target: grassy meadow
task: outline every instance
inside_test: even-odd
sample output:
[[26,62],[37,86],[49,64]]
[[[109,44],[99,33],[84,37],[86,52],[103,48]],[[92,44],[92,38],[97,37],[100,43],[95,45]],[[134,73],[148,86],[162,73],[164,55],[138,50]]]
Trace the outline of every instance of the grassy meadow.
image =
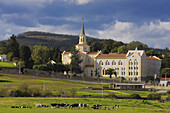
[[[34,113],[45,113],[49,112],[52,113],[56,112],[65,113],[76,113],[80,112],[85,113],[91,112],[92,113],[111,113],[118,112],[122,113],[127,112],[142,112],[140,113],[149,112],[147,113],[156,112],[170,112],[170,102],[160,103],[155,102],[157,101],[152,101],[148,100],[144,102],[141,101],[143,100],[129,99],[119,99],[93,98],[55,98],[51,97],[45,98],[38,97],[38,98],[29,97],[25,97],[13,98],[7,97],[9,98],[0,98],[0,113],[6,113],[10,112],[14,113],[18,113],[22,112],[27,113],[29,112]],[[95,104],[102,104],[102,106],[103,106],[101,110],[95,110],[91,108],[87,109],[79,108],[81,109],[75,108],[76,109],[62,108],[58,108],[54,109],[50,108],[36,108],[35,105],[40,103],[45,105],[49,105],[52,103],[66,103],[70,104],[77,103],[88,103],[90,107],[94,105]],[[10,108],[12,106],[32,106],[32,109],[28,109]],[[111,108],[117,104],[121,106],[117,109],[112,109],[108,111],[103,109],[105,106]]]
[[11,62],[0,62],[0,67],[15,67],[15,65]]
[[[156,102],[155,100],[146,100],[143,102],[139,99],[127,99],[95,98],[79,98],[49,97],[0,97],[0,113],[48,113],[46,112],[54,113],[58,112],[63,113],[96,113],[115,113],[117,112],[122,113],[131,112],[138,113],[136,112],[143,113],[147,113],[145,112],[151,113],[156,112],[161,113],[166,112],[170,112],[170,101],[165,101],[165,103]],[[100,90],[92,90],[88,87],[98,88],[102,88],[102,84],[90,83],[79,82],[64,80],[60,80],[49,78],[37,77],[20,75],[10,74],[6,74],[0,73],[0,89],[5,88],[9,90],[14,89],[16,89],[24,84],[27,84],[29,88],[36,88],[43,89],[55,92],[55,91],[66,90],[75,89],[76,91],[76,95],[102,95],[102,91]],[[95,110],[91,108],[89,109],[77,108],[73,109],[65,108],[58,108],[54,109],[50,108],[36,108],[35,105],[38,104],[50,105],[52,103],[66,103],[70,104],[77,103],[85,103],[89,104],[90,107],[95,104],[102,104],[103,106],[101,110]],[[104,96],[108,95],[109,93],[113,93],[117,95],[129,95],[133,93],[137,93],[143,97],[144,97],[153,92],[146,91],[118,90],[104,90],[103,93]],[[111,108],[116,104],[120,105],[120,109],[103,110],[105,106]],[[30,106],[33,108],[31,109],[27,109],[11,108],[11,106]],[[104,87],[108,87],[108,85],[104,84]],[[164,95],[163,98],[164,99],[168,96]]]

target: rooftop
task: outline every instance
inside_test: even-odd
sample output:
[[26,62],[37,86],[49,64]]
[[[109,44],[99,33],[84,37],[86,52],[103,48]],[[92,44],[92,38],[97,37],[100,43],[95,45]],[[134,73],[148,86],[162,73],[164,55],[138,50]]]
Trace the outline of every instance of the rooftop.
[[112,59],[116,59],[114,58],[121,59],[126,59],[126,54],[122,54],[114,53],[111,53],[107,54],[102,54],[96,57],[99,59],[106,59],[104,58]]

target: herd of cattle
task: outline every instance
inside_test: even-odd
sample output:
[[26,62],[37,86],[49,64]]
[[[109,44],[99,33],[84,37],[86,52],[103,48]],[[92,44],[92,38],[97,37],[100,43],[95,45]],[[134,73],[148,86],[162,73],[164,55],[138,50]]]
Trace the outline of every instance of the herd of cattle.
[[[71,108],[80,108],[78,109],[82,108],[86,108],[89,109],[89,105],[87,104],[81,104],[83,103],[75,104],[71,104],[70,107],[69,104],[61,103],[53,103],[51,104],[51,108],[67,108],[69,106],[70,109]],[[97,109],[101,109],[102,107],[102,105],[100,104],[96,104],[94,105],[90,108]],[[46,107],[44,108],[49,108],[50,106],[48,105],[36,104],[36,107],[39,108]],[[33,107],[27,106],[11,106],[11,108],[31,108]],[[114,105],[112,108],[114,109],[115,108],[119,108],[119,105]],[[110,108],[106,107],[103,108],[106,110],[112,110]]]
[[[61,103],[52,103],[51,105],[51,109],[52,108],[67,108],[69,106],[70,109],[71,108],[80,108],[78,109],[82,108],[86,109],[85,108],[89,109],[89,105],[87,104],[82,103],[76,104],[71,104],[70,107],[69,104]],[[97,109],[101,109],[102,107],[102,105],[100,104],[96,104],[94,105],[90,108]],[[50,107],[50,106],[47,105],[37,104],[36,105],[37,108],[46,107]],[[112,108],[114,109],[115,108],[119,108],[119,105],[114,105]],[[110,108],[106,107],[103,108],[106,110],[112,110]]]

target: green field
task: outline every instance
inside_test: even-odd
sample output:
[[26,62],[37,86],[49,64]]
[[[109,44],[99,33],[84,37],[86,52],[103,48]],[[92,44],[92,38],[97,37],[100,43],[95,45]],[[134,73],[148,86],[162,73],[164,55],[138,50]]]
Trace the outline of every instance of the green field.
[[11,62],[0,62],[0,67],[15,67],[13,63]]
[[[0,113],[48,113],[46,112],[53,113],[57,113],[55,112],[64,113],[114,113],[118,112],[122,113],[129,112],[149,113],[156,112],[160,113],[161,112],[170,112],[170,101],[166,101],[165,103],[156,102],[155,100],[151,101],[152,100],[145,100],[143,103],[142,100],[130,99],[120,99],[98,98],[65,98],[49,97],[43,98],[45,97],[36,97],[38,98],[32,97],[1,97],[0,100]],[[99,88],[103,88],[101,84],[87,83],[79,82],[64,80],[59,80],[50,78],[36,77],[20,75],[10,74],[2,74],[1,72],[0,77],[0,90],[1,88],[5,88],[8,90],[15,89],[23,85],[23,83],[27,84],[30,88],[38,88],[43,89],[45,86],[45,90],[47,90],[55,92],[55,91],[75,89],[76,91],[76,95],[102,95],[102,92],[101,90],[93,90],[87,87]],[[100,110],[86,109],[80,108],[82,109],[75,108],[77,109],[61,108],[54,109],[50,108],[36,108],[35,105],[38,104],[42,104],[49,105],[52,103],[66,103],[70,104],[77,103],[86,103],[90,105],[91,106],[95,104],[102,104],[103,106],[104,107]],[[153,92],[145,91],[119,90],[104,90],[103,93],[104,96],[106,96],[110,93],[113,93],[117,95],[129,95],[133,93],[137,93],[143,97],[146,97],[149,93]],[[17,108],[12,110],[11,106],[31,106],[34,108],[30,109],[21,109]],[[105,106],[111,108],[116,104],[120,105],[120,109],[105,110],[104,109]],[[164,99],[168,96],[164,95],[163,98]],[[108,87],[108,85],[104,85],[104,87]]]
[[[170,112],[170,102],[160,103],[155,102],[157,101],[148,101],[142,102],[142,100],[122,99],[118,99],[92,98],[49,98],[36,98],[28,97],[30,98],[22,97],[24,98],[19,97],[21,98],[0,98],[0,113],[11,113],[9,112],[16,113],[23,113],[21,112],[27,113],[31,112],[32,113],[45,113],[49,112],[52,113],[56,112],[65,113],[81,113],[79,112],[86,113],[90,112],[93,113],[105,113],[118,112],[122,113],[127,112],[150,112]],[[77,103],[88,103],[90,107],[90,108],[89,109],[85,109],[81,108],[80,109],[76,108],[75,109],[63,108],[58,108],[54,109],[50,108],[36,108],[35,105],[38,104],[50,105],[52,103],[66,103],[70,104]],[[101,110],[95,110],[91,108],[91,106],[95,104],[102,104],[102,106],[103,106]],[[11,108],[11,106],[32,106],[32,109],[27,109]],[[117,104],[121,106],[117,109],[111,109],[110,111],[104,110],[104,108],[105,106],[111,108]]]

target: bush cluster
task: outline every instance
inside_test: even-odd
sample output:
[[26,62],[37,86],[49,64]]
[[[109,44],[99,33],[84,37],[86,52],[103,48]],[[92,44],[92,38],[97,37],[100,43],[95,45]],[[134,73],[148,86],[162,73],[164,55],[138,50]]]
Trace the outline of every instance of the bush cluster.
[[49,97],[64,96],[75,96],[76,94],[76,90],[74,89],[65,90],[61,91],[53,91],[45,90],[45,91],[36,87],[32,88],[28,88],[28,85],[27,84],[23,84],[16,89],[14,89],[8,90],[4,88],[0,89],[0,97],[9,97],[7,96],[14,97]]
[[108,97],[113,98],[117,98],[117,97],[114,93],[110,93],[109,92]]
[[161,100],[161,94],[157,93],[152,93],[147,95],[147,99],[152,100]]
[[134,99],[141,99],[141,96],[139,94],[135,93],[134,93],[130,95],[129,98]]

